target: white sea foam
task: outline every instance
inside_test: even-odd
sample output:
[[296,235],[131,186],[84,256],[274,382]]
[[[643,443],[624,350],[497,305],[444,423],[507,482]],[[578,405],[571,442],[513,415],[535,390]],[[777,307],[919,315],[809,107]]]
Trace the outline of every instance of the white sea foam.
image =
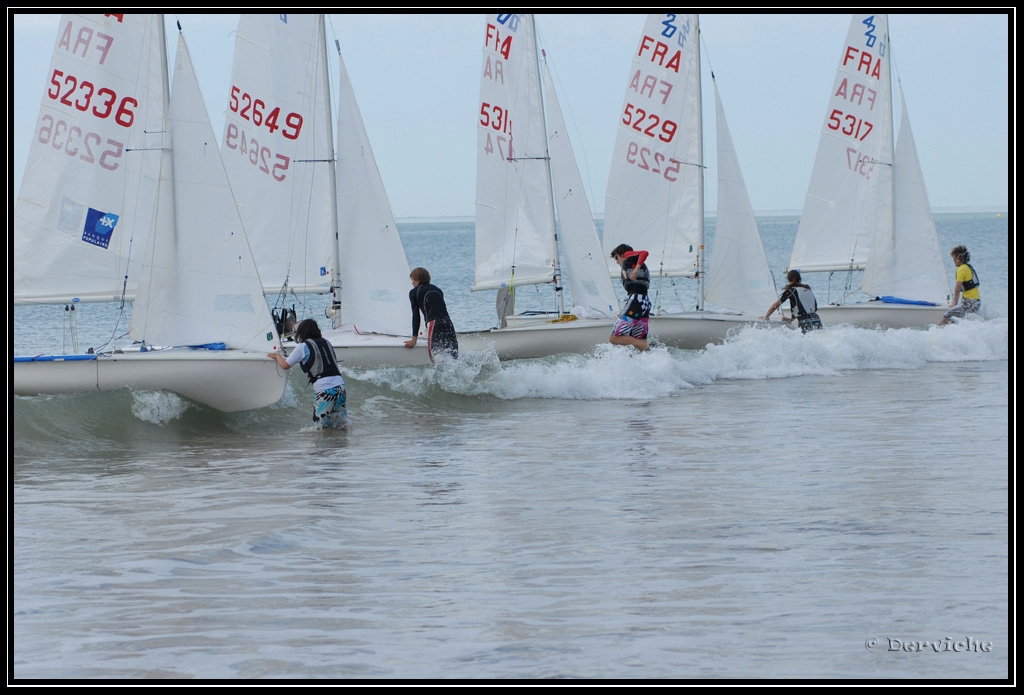
[[159,425],[164,425],[180,418],[189,409],[189,401],[171,392],[154,390],[146,391],[132,391],[132,413],[140,420]]
[[631,348],[601,345],[587,355],[563,355],[542,359],[498,362],[493,353],[462,352],[458,361],[433,367],[388,368],[345,372],[350,379],[377,384],[399,392],[421,396],[436,390],[467,396],[488,395],[503,399],[531,398],[640,400],[668,396],[723,379],[766,379],[812,375],[831,375],[857,369],[917,369],[929,363],[1003,360],[1008,358],[1008,319],[984,321],[974,320],[924,330],[912,329],[869,330],[842,325],[807,334],[784,328],[749,328],[725,343],[696,351],[655,348],[643,354]]

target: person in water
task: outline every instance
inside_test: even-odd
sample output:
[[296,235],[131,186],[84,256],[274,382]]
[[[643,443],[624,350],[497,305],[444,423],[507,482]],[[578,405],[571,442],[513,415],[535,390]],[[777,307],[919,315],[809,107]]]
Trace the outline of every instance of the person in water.
[[314,389],[314,399],[313,422],[325,426],[340,426],[347,423],[347,411],[345,407],[347,398],[344,380],[340,373],[334,350],[330,343],[324,338],[316,321],[312,317],[298,322],[293,329],[296,346],[286,359],[279,353],[267,353],[270,357],[274,358],[282,369],[287,370],[298,364],[307,375]]
[[968,313],[978,313],[981,307],[980,293],[979,289],[980,281],[976,272],[970,264],[970,253],[964,245],[957,245],[951,252],[951,256],[956,267],[955,284],[953,299],[950,304],[952,308],[945,313],[939,325],[946,325],[953,318],[962,318]]
[[788,318],[782,315],[782,320],[786,322],[792,321],[795,316],[802,332],[821,329],[822,325],[820,318],[817,313],[817,304],[814,295],[809,286],[803,283],[798,270],[790,270],[787,275],[787,284],[780,296],[761,319],[766,320],[779,308],[784,301],[789,300],[792,317]]
[[420,313],[422,312],[426,328],[427,348],[432,364],[438,355],[444,354],[454,359],[458,359],[458,342],[456,332],[447,310],[441,289],[430,283],[431,277],[426,268],[418,267],[411,270],[410,277],[413,286],[409,295],[412,311],[412,338],[404,343],[405,347],[411,349],[417,344],[420,325]]
[[630,345],[642,351],[648,350],[649,315],[651,304],[648,294],[650,283],[650,273],[645,263],[648,251],[635,251],[628,244],[619,244],[610,254],[620,267],[621,280],[627,296],[624,312],[617,321],[608,342],[617,345]]

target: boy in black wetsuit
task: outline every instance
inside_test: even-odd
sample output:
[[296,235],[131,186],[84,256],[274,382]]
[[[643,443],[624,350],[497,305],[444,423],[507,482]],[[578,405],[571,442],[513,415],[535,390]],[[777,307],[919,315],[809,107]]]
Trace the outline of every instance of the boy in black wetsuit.
[[458,343],[456,333],[447,310],[442,291],[434,285],[430,284],[430,274],[425,268],[417,267],[409,274],[413,287],[409,294],[412,311],[412,338],[404,343],[405,347],[411,349],[417,344],[420,325],[420,313],[422,312],[425,322],[427,337],[427,350],[433,364],[437,354],[445,353],[454,359],[458,357]]

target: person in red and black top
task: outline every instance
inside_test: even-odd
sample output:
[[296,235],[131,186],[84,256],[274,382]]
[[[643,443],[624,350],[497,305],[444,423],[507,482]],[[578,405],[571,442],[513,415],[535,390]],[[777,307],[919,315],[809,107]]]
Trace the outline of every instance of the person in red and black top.
[[405,347],[411,349],[417,344],[420,325],[420,313],[422,312],[425,321],[428,353],[433,364],[437,355],[443,353],[454,359],[458,358],[458,342],[455,330],[447,310],[442,291],[437,286],[430,284],[430,274],[425,268],[417,267],[409,274],[413,287],[409,294],[412,311],[412,338],[404,343]]
[[648,349],[649,316],[651,304],[648,294],[650,283],[650,273],[645,263],[648,251],[634,251],[630,245],[620,244],[609,254],[621,266],[621,279],[627,295],[625,310],[614,326],[610,342],[617,345],[629,345],[643,351]]

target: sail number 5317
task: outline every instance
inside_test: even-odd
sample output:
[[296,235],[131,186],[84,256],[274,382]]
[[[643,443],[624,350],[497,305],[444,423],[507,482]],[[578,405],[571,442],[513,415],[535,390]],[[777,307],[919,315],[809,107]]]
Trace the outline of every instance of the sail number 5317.
[[834,109],[828,119],[827,125],[829,129],[840,132],[845,135],[864,141],[873,129],[873,124],[851,114],[845,113],[839,109]]

